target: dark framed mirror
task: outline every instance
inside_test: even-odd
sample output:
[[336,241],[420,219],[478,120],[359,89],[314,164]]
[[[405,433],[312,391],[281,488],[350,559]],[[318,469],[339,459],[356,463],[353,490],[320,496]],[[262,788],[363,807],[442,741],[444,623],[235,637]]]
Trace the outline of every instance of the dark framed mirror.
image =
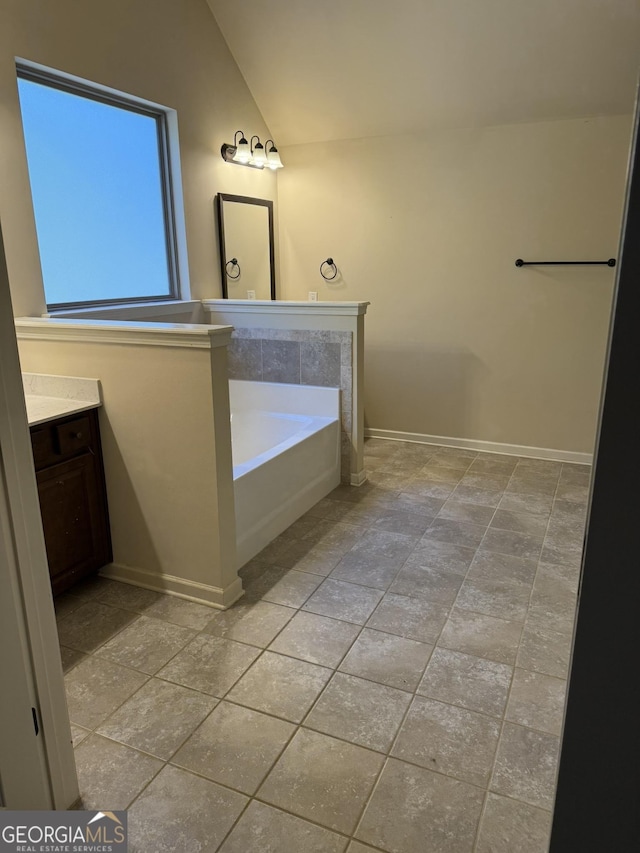
[[216,206],[220,255],[220,266],[223,298],[239,299],[276,300],[274,247],[273,202],[269,200],[242,196],[219,193],[216,197]]

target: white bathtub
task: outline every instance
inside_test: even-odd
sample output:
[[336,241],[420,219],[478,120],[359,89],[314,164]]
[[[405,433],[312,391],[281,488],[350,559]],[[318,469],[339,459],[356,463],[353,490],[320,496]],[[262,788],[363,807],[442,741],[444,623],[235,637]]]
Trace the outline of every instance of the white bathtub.
[[340,481],[340,466],[339,389],[234,380],[229,381],[232,421],[232,440],[238,564],[238,569],[254,556],[337,485]]

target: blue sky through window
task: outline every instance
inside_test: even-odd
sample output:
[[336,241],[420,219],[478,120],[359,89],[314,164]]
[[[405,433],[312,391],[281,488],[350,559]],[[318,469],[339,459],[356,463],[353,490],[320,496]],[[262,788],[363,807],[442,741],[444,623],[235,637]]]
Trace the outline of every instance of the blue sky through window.
[[167,296],[170,290],[156,120],[152,117],[90,99],[25,79],[19,79],[18,84],[30,179],[47,304]]

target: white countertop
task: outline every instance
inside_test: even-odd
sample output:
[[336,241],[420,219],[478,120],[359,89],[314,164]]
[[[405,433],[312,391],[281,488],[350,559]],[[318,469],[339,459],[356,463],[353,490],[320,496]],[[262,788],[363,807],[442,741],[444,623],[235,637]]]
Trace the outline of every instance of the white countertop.
[[98,407],[102,405],[100,384],[99,380],[86,378],[24,373],[22,374],[28,422],[31,427],[60,417]]

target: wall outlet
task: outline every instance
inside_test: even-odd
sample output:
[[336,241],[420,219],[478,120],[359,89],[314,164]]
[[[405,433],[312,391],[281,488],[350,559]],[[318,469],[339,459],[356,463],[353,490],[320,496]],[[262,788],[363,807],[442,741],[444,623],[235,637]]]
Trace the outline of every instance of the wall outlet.
[[318,300],[318,292],[316,291],[309,291],[308,293],[308,297],[309,301],[313,302],[317,302]]
[[254,290],[247,290],[247,299],[250,300],[255,300],[256,298],[256,291]]

